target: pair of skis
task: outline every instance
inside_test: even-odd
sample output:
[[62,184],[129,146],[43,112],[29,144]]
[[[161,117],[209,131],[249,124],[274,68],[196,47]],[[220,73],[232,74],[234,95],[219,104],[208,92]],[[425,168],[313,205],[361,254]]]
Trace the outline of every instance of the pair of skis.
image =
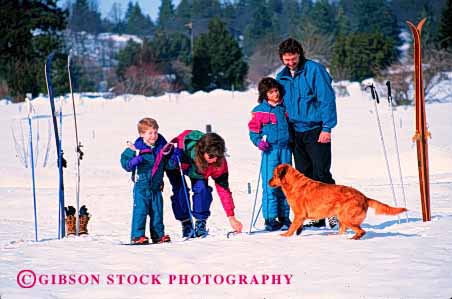
[[[63,171],[63,167],[66,167],[67,163],[63,156],[62,145],[62,112],[60,108],[60,123],[58,127],[57,112],[55,106],[55,102],[52,82],[51,77],[51,70],[52,62],[55,54],[53,51],[47,58],[45,66],[45,74],[46,82],[51,109],[52,118],[58,159],[59,187],[58,237],[58,239],[65,237],[64,189]],[[72,86],[72,81],[70,65],[71,66],[72,51],[68,54],[67,65],[68,77],[73,109],[73,113],[75,130],[76,142],[77,171],[76,192],[76,198],[77,212],[79,209],[80,181],[80,161],[83,157],[83,152],[80,150],[82,146],[78,139],[78,133],[76,116],[75,103]],[[79,220],[77,217],[76,233],[78,236],[80,225]]]
[[417,152],[418,168],[422,213],[423,221],[431,221],[430,200],[429,178],[428,157],[428,140],[430,134],[427,128],[426,119],[424,90],[422,74],[422,64],[421,41],[421,30],[427,18],[423,18],[417,26],[407,20],[407,23],[412,32],[414,40],[414,60],[415,70],[414,74],[415,88],[415,99],[416,121],[416,131],[412,140],[416,142]]

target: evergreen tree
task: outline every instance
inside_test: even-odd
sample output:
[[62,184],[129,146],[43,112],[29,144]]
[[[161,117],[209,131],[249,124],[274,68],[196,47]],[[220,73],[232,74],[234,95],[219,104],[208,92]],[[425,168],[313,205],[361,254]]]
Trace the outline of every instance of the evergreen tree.
[[63,40],[61,32],[66,27],[66,14],[62,9],[57,6],[56,1],[51,0],[43,1],[24,1],[0,1],[0,80],[5,80],[11,93],[16,101],[23,101],[26,93],[31,92],[33,97],[46,92],[45,81],[43,73],[43,66],[47,55],[52,51],[62,50]]
[[72,5],[71,12],[68,24],[69,27],[72,31],[79,32],[83,31],[96,34],[101,32],[103,30],[101,17],[96,4],[92,1],[90,2],[87,0],[76,0],[76,2]]
[[426,22],[423,27],[421,37],[422,49],[431,49],[435,47],[436,39],[438,28],[438,22],[434,13],[432,7],[430,3],[425,3],[422,7],[418,19],[427,18]]
[[147,36],[152,34],[154,30],[154,25],[152,21],[149,16],[144,16],[138,3],[132,4],[134,3],[129,2],[128,7],[126,13],[126,28],[125,33],[132,34],[142,36]]
[[215,16],[220,16],[221,14],[221,6],[219,0],[192,0],[192,14],[191,12],[192,19],[209,19]]
[[266,2],[258,1],[255,4],[254,9],[251,20],[245,28],[244,37],[244,48],[247,54],[251,54],[255,47],[258,40],[261,39],[271,32],[272,26],[273,26],[272,21],[271,13],[265,3]]
[[337,26],[336,31],[337,36],[343,36],[347,34],[351,31],[350,25],[350,21],[348,17],[345,12],[344,6],[340,3],[337,10],[336,17],[336,22]]
[[190,22],[192,14],[191,13],[191,0],[181,0],[175,11],[176,17],[179,23],[183,25],[184,25]]
[[300,5],[297,0],[286,0],[283,4],[283,8],[281,16],[279,21],[280,27],[280,34],[285,35],[294,36],[296,30],[300,23],[304,20],[301,14],[301,9]]
[[124,33],[126,24],[125,25],[124,14],[120,3],[115,2],[114,4],[113,2],[111,9],[109,13],[109,18],[111,29],[112,32],[121,34]]
[[452,0],[447,0],[447,2],[443,10],[441,19],[439,24],[439,28],[437,38],[440,48],[452,52]]
[[384,36],[382,33],[352,33],[348,35],[339,37],[336,41],[333,52],[332,69],[333,73],[339,74],[339,79],[349,79],[355,81],[361,81],[366,78],[375,76],[380,71],[384,69],[396,60],[396,54],[394,50],[393,40]]
[[159,8],[159,12],[157,24],[158,27],[163,30],[166,30],[170,28],[175,16],[174,7],[171,0],[161,0],[161,5]]
[[237,89],[243,89],[245,86],[245,78],[248,68],[247,64],[243,60],[243,55],[238,45],[226,28],[224,23],[218,18],[213,18],[209,23],[209,30],[207,34],[202,34],[196,40],[194,49],[193,68],[193,74],[192,85],[195,90],[211,90],[217,88],[229,90],[232,88]]
[[394,45],[397,46],[401,44],[401,40],[399,39],[400,27],[394,14],[388,5],[388,2],[384,0],[353,0],[350,11],[350,19],[352,32],[368,32],[366,33],[381,32],[385,36],[390,38],[394,41]]
[[119,51],[117,55],[118,65],[116,70],[117,75],[120,80],[124,80],[125,71],[129,66],[138,64],[140,55],[141,47],[139,43],[132,41],[134,40],[129,39],[125,47]]
[[328,0],[320,0],[315,2],[309,14],[308,18],[311,24],[317,28],[321,34],[328,35],[326,34],[331,34],[335,35],[336,30],[337,26],[335,22],[335,8],[330,4]]

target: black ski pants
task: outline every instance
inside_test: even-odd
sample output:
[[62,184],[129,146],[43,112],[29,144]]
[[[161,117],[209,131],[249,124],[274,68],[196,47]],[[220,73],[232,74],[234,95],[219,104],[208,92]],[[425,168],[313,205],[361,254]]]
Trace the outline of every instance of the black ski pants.
[[331,143],[319,143],[318,139],[321,132],[321,127],[304,132],[294,132],[294,139],[293,152],[295,164],[295,168],[309,178],[325,183],[334,184],[335,182],[330,172],[331,162]]

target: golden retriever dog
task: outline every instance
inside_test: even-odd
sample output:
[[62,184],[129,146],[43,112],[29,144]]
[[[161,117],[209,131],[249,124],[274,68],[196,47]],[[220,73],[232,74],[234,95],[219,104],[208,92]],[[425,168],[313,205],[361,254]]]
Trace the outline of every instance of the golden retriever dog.
[[270,187],[281,187],[295,216],[290,228],[281,236],[292,236],[296,230],[298,235],[302,232],[304,219],[320,219],[330,217],[336,215],[339,221],[339,234],[343,234],[348,227],[356,233],[351,239],[359,240],[366,232],[360,226],[364,220],[369,206],[375,209],[377,215],[379,214],[394,215],[404,212],[405,208],[392,207],[373,199],[367,197],[356,189],[346,186],[322,183],[308,178],[288,164],[281,164],[276,167],[272,177],[269,182]]

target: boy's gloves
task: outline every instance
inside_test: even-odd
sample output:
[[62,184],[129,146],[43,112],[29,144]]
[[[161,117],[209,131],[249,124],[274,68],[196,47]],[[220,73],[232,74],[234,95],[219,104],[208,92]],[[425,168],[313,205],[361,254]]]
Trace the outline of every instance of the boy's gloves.
[[270,145],[267,141],[261,140],[258,144],[258,149],[264,152],[269,151],[270,149]]
[[143,157],[141,155],[133,157],[130,161],[129,159],[128,165],[127,165],[129,169],[132,169],[139,165],[139,164],[143,162]]

